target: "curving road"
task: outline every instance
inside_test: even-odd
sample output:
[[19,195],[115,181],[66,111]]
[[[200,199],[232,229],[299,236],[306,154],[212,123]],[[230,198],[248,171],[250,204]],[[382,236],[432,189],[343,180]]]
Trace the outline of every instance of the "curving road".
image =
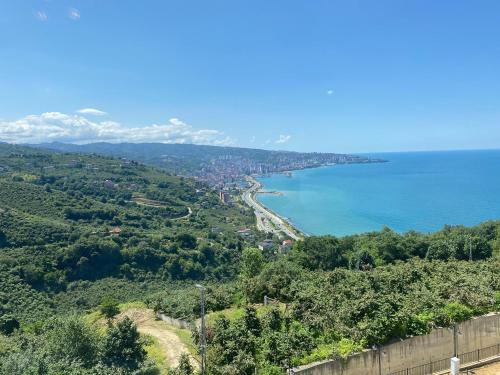
[[285,233],[285,234],[296,241],[302,238],[296,234],[282,218],[270,211],[258,202],[255,199],[255,193],[261,189],[262,185],[252,177],[247,177],[247,181],[251,183],[251,187],[243,193],[242,198],[246,204],[253,208],[257,219],[257,225],[258,229],[267,232],[271,232],[276,234],[281,237],[281,232]]

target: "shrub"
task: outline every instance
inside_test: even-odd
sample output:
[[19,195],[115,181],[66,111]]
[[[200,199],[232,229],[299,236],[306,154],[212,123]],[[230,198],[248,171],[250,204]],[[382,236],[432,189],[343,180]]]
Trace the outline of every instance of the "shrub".
[[103,361],[110,366],[122,367],[131,370],[138,369],[146,359],[146,353],[142,346],[137,328],[130,318],[126,317],[124,319],[113,326],[109,327],[105,340],[103,348]]
[[473,315],[473,310],[466,306],[458,302],[454,301],[446,304],[441,310],[438,319],[438,324],[444,326],[449,326],[470,319]]
[[432,323],[434,319],[434,314],[430,313],[425,313],[425,312],[410,317],[407,327],[407,335],[421,335],[429,333],[432,327]]
[[355,353],[360,352],[363,350],[364,344],[355,342],[353,340],[346,338],[342,338],[339,342],[335,344],[335,353],[341,357],[342,358],[346,358],[350,355]]
[[120,311],[118,303],[114,298],[110,297],[105,297],[102,301],[100,305],[99,309],[102,315],[109,319],[113,318],[115,316],[120,313]]

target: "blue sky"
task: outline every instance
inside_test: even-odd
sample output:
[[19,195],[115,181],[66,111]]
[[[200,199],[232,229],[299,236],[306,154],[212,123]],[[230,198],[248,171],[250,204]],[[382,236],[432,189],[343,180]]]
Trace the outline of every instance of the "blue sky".
[[86,142],[93,140],[187,142],[308,151],[356,152],[492,148],[500,148],[500,1],[432,0],[378,1],[260,0],[194,1],[24,0],[0,2],[0,140],[15,142],[61,141]]

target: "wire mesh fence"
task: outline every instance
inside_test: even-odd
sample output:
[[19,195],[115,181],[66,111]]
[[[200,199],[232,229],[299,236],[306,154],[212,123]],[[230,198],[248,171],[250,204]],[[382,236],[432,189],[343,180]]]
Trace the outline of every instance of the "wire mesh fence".
[[[446,358],[437,360],[418,366],[390,373],[387,375],[430,375],[434,373],[446,371],[450,369],[450,358]],[[493,357],[500,355],[500,342],[498,344],[469,352],[459,354],[458,357],[461,365],[470,364],[476,362],[480,362]]]

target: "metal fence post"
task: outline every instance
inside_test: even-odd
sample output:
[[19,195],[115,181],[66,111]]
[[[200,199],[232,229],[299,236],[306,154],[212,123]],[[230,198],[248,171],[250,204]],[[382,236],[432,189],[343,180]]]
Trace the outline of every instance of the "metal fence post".
[[480,360],[480,349],[477,349],[477,362],[481,361]]
[[382,371],[381,358],[381,347],[382,346],[378,345],[378,363],[379,371],[379,375],[382,375]]

